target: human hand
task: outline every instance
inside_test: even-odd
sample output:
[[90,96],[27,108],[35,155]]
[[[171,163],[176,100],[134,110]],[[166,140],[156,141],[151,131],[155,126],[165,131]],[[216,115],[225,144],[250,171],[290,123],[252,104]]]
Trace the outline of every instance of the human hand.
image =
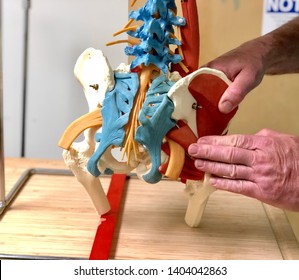
[[218,104],[219,110],[223,113],[228,113],[238,106],[245,96],[261,82],[265,73],[265,70],[263,57],[266,49],[263,43],[258,40],[252,40],[225,54],[206,64],[205,66],[219,70],[225,73],[226,75],[232,82],[223,94]]
[[288,210],[299,211],[299,137],[285,134],[281,134],[268,129],[264,129],[254,135],[207,136],[200,138],[197,143],[189,145],[188,153],[194,158],[196,158],[195,163],[196,168],[204,172],[212,174],[210,180],[210,184],[219,189],[241,194],[257,199],[268,204]]

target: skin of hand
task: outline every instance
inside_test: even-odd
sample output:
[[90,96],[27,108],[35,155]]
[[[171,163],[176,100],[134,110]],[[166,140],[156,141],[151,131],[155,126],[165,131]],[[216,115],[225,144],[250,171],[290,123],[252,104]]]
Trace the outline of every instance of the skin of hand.
[[219,70],[225,73],[232,82],[223,95],[218,104],[219,110],[224,113],[228,113],[238,106],[247,94],[253,89],[260,84],[265,74],[276,75],[274,74],[299,73],[299,43],[298,39],[299,35],[299,16],[269,33],[249,41],[230,51],[208,63],[205,66]]
[[240,104],[240,103],[250,91],[260,84],[265,73],[265,68],[263,64],[262,51],[257,51],[257,49],[263,49],[262,44],[258,41],[254,40],[244,44],[237,48],[223,55],[208,63],[206,66],[212,68],[219,70],[225,73],[228,78],[232,82],[223,94],[218,104],[219,110],[223,113],[228,113]]
[[268,129],[264,129],[254,135],[205,136],[199,139],[198,142],[190,145],[188,152],[191,157],[195,158],[195,165],[197,169],[212,175],[210,179],[210,184],[219,189],[241,194],[250,197],[255,198],[265,203],[284,209],[294,211],[299,211],[299,137],[279,133]]

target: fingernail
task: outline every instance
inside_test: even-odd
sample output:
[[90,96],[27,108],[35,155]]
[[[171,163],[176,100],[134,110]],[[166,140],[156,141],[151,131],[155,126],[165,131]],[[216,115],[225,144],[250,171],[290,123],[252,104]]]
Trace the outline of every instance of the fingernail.
[[212,177],[209,179],[209,181],[210,185],[215,186],[216,186],[217,182],[217,179]]
[[197,159],[196,161],[195,159],[195,164],[196,168],[202,168],[204,165],[204,161],[202,160]]
[[220,106],[220,111],[223,113],[227,113],[231,112],[234,108],[233,104],[229,101],[225,101],[221,103]]
[[191,155],[192,154],[196,154],[197,152],[197,146],[195,144],[191,144],[188,149],[188,153]]
[[208,143],[207,139],[204,137],[202,137],[198,139],[198,143],[203,144]]

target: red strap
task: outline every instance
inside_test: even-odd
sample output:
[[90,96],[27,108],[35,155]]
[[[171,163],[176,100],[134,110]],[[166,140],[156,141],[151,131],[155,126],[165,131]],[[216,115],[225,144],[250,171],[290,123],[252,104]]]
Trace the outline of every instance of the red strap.
[[112,243],[113,236],[118,214],[119,209],[124,187],[125,186],[126,176],[125,174],[113,174],[110,183],[107,195],[108,200],[110,204],[111,209],[108,213],[104,214],[101,218],[105,220],[99,225],[95,236],[94,241],[90,255],[89,260],[107,260],[109,257],[110,250]]

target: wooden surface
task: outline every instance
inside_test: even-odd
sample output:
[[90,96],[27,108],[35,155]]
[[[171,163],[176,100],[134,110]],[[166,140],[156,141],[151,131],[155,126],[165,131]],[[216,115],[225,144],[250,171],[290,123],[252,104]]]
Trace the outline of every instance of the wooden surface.
[[[226,192],[217,191],[210,198],[200,228],[189,228],[184,221],[187,200],[183,190],[183,184],[165,180],[155,185],[146,184],[136,179],[127,180],[125,195],[123,199],[121,214],[114,237],[110,258],[114,259],[299,259],[299,246],[283,211],[272,207],[266,206],[255,200]],[[19,196],[0,222],[0,254],[15,254],[20,255],[84,258],[88,258],[99,221],[98,217],[85,191],[74,177],[61,176],[33,175]],[[8,191],[26,168],[35,168],[39,167],[66,169],[62,161],[33,160],[25,159],[6,159],[5,171],[6,175],[6,187]],[[105,177],[102,181],[106,190],[109,183],[109,179]]]
[[289,222],[293,230],[297,240],[299,243],[299,212],[296,212],[286,211],[286,214]]

